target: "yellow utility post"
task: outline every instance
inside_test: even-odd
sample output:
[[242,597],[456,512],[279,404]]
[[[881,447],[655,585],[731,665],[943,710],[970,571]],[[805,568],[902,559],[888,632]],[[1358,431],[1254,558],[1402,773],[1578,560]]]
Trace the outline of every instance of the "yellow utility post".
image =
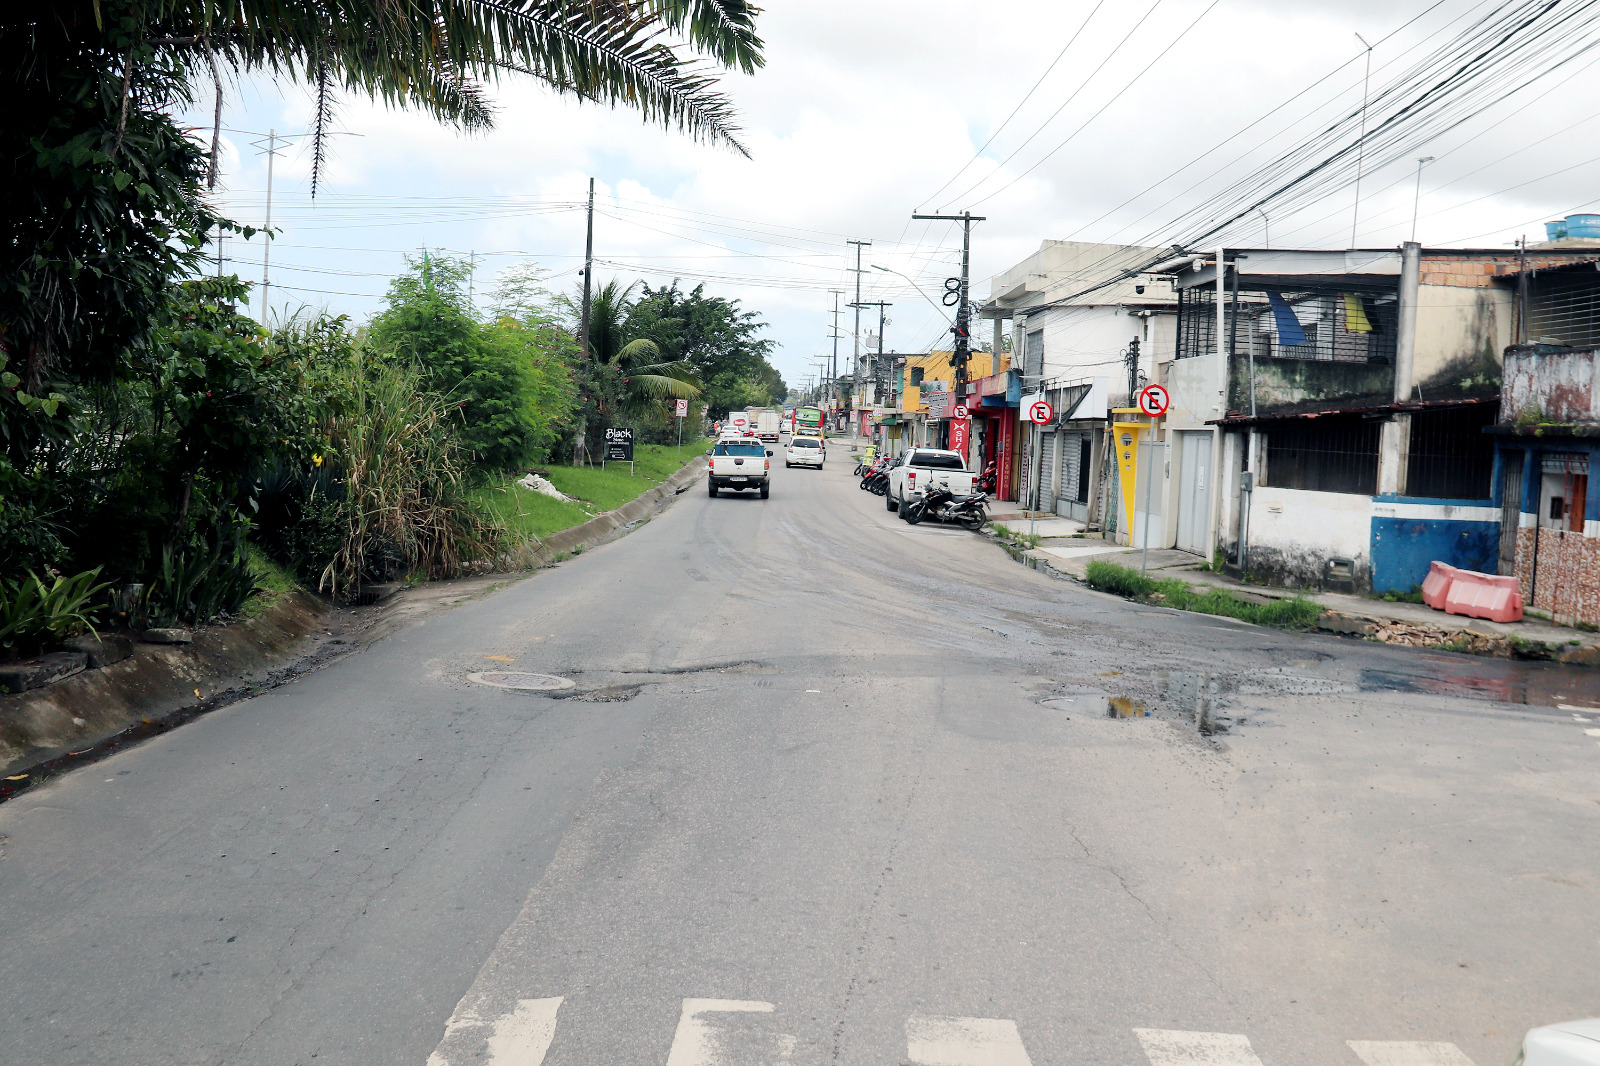
[[[1136,500],[1136,489],[1139,448],[1152,426],[1146,421],[1117,420],[1113,422],[1112,427],[1119,471],[1119,481],[1124,512],[1123,528],[1127,533],[1127,543],[1132,546]],[[1142,412],[1137,408],[1112,409],[1115,416],[1137,416],[1142,418]]]

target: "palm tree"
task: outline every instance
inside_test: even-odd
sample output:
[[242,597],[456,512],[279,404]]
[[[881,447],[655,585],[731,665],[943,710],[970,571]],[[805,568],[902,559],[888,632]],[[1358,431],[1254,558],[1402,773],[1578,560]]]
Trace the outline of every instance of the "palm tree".
[[318,96],[313,135],[313,192],[321,175],[336,95],[341,91],[419,109],[466,130],[487,129],[495,118],[485,88],[509,73],[528,75],[581,100],[635,109],[643,118],[748,154],[738,139],[730,102],[717,91],[714,66],[751,73],[764,62],[754,20],[759,9],[746,0],[69,0],[36,8],[32,20],[121,56],[126,119],[130,73],[137,63],[175,64],[190,80],[213,79],[217,88],[217,125],[225,77],[264,73],[310,84]]
[[702,390],[692,367],[682,360],[663,360],[659,345],[653,340],[641,337],[626,341],[628,312],[636,282],[623,287],[617,279],[613,279],[595,292],[591,300],[588,334],[591,354],[597,362],[616,367],[622,371],[627,385],[627,405],[635,409],[646,408],[665,399],[697,398]]

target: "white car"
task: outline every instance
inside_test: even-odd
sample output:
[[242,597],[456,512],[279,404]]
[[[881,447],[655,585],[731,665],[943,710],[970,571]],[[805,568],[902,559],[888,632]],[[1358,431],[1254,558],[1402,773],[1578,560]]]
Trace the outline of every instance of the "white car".
[[1513,1066],[1597,1066],[1600,1062],[1600,1018],[1554,1024],[1529,1030],[1513,1062]]
[[787,447],[785,467],[802,466],[812,466],[820,469],[824,465],[825,453],[818,438],[810,437],[796,437],[791,439]]

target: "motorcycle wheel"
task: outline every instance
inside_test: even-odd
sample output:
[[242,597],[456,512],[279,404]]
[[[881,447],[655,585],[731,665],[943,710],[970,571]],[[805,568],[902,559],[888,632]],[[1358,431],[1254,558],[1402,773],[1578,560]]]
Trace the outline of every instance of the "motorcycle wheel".
[[961,522],[968,530],[976,532],[981,530],[987,521],[986,516],[980,513],[970,513],[962,516]]
[[920,501],[905,505],[904,512],[904,519],[909,525],[918,525],[924,516],[924,507]]

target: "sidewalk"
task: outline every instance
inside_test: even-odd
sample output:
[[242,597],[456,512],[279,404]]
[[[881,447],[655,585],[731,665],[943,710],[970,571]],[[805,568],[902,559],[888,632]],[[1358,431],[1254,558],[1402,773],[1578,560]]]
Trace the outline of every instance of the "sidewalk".
[[1301,596],[1325,608],[1317,627],[1329,632],[1418,647],[1441,647],[1477,653],[1552,660],[1577,665],[1600,666],[1600,635],[1530,617],[1515,623],[1500,623],[1448,614],[1417,603],[1395,602],[1363,596],[1255,585],[1206,569],[1198,555],[1171,549],[1152,549],[1145,560],[1143,551],[1107,543],[1096,534],[1087,537],[1053,536],[1023,555],[1077,580],[1084,581],[1089,562],[1102,561],[1139,570],[1143,566],[1153,578],[1179,578],[1193,585],[1218,587],[1252,603]]

